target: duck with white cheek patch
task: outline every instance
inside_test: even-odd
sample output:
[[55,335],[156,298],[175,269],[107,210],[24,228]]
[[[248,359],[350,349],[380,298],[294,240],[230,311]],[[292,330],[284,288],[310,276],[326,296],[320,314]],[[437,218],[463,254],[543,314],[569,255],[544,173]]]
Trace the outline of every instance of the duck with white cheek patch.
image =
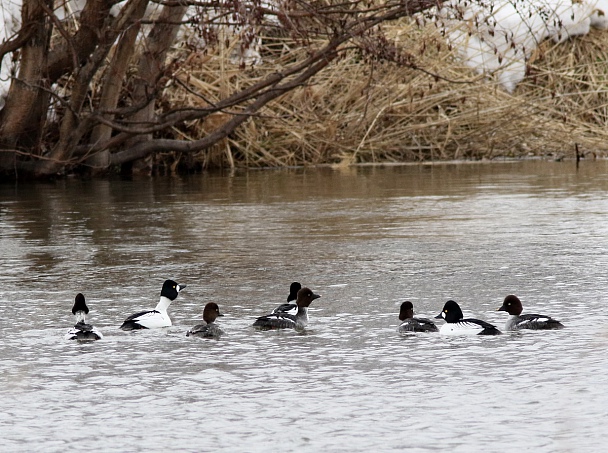
[[167,312],[168,307],[177,297],[180,291],[184,289],[187,285],[181,285],[172,280],[166,280],[163,285],[161,292],[160,299],[154,310],[148,310],[139,312],[132,315],[127,318],[119,328],[126,331],[142,329],[149,329],[167,327],[171,326],[172,322]]
[[448,300],[445,304],[440,314],[435,317],[437,319],[443,319],[447,322],[440,328],[440,333],[448,335],[497,335],[502,333],[495,326],[482,320],[471,318],[465,318],[459,304],[452,300]]

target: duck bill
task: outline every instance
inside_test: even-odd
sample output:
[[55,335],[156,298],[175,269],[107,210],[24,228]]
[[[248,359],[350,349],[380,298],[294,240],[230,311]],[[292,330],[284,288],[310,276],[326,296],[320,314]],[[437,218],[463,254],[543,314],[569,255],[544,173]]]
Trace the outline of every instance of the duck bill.
[[433,318],[437,319],[443,319],[442,313],[439,314]]
[[176,288],[176,289],[178,293],[182,290],[186,288],[187,285],[184,285],[178,284]]
[[502,306],[498,308],[497,307],[496,311],[507,311],[505,307],[503,306]]
[[312,295],[313,300],[317,299],[321,297],[320,295],[316,294],[313,293],[313,297]]

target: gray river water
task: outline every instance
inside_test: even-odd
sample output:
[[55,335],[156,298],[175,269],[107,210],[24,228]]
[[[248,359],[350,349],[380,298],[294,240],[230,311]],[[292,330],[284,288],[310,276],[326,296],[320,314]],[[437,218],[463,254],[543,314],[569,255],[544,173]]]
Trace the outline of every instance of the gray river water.
[[[394,452],[603,452],[606,447],[608,346],[608,161],[585,161],[577,171],[573,163],[531,162],[480,164],[279,170],[176,178],[85,182],[73,179],[49,183],[0,185],[0,450],[12,452],[60,452],[71,450],[120,452],[163,451],[206,452]],[[418,316],[434,317],[450,297],[459,302],[466,315],[504,326],[507,314],[495,311],[509,292],[519,295],[527,311],[552,315],[568,327],[559,331],[511,333],[495,337],[448,337],[437,334],[397,335],[399,304],[411,299]],[[300,281],[322,296],[312,304],[306,331],[256,332],[251,322],[284,301],[293,280]],[[174,326],[154,331],[123,332],[117,328],[129,314],[156,306],[163,281],[169,277],[188,286],[169,309]],[[88,320],[104,333],[103,340],[83,345],[63,339],[73,322],[71,306],[76,292],[85,293],[90,310]],[[214,300],[225,314],[218,322],[226,333],[219,341],[185,337],[185,331],[201,321],[203,305]]]

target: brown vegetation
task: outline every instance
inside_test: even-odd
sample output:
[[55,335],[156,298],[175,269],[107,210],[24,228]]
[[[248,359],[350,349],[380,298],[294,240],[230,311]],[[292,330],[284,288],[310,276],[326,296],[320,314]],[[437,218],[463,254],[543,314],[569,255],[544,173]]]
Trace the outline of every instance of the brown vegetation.
[[[130,172],[132,164],[149,171],[149,159],[161,153],[173,152],[195,163],[193,156],[223,141],[253,115],[257,115],[268,103],[301,86],[356,48],[363,57],[395,62],[405,66],[414,64],[408,52],[389,46],[379,26],[435,5],[435,0],[386,1],[362,0],[339,2],[284,0],[266,5],[258,0],[171,2],[159,3],[155,15],[145,15],[146,7],[156,4],[150,0],[128,0],[115,15],[110,11],[114,0],[88,0],[71,28],[54,13],[54,1],[23,0],[23,26],[9,41],[0,45],[0,60],[6,52],[14,52],[19,61],[19,70],[10,87],[4,108],[0,112],[0,172],[46,176],[87,169],[102,172],[118,168]],[[218,81],[222,93],[190,92],[204,102],[190,105],[161,104],[160,96],[170,81],[179,82],[175,75],[184,59],[194,61],[188,56],[169,55],[184,20],[198,31],[203,55],[223,48],[231,35],[238,35],[240,53],[253,44],[260,30],[276,30],[278,35],[288,37],[298,51],[261,77],[247,81],[237,87]],[[217,126],[196,140],[181,135],[172,135],[171,131],[193,122]],[[138,33],[143,23],[149,23],[149,33]],[[195,8],[189,18],[184,15],[190,5]],[[220,67],[228,64],[223,58]]]
[[[333,63],[330,69],[316,76],[307,84],[270,103],[227,138],[208,151],[194,156],[202,166],[286,166],[327,163],[340,164],[510,157],[549,155],[556,157],[574,157],[576,143],[585,154],[603,156],[608,150],[608,32],[593,30],[590,34],[558,45],[548,41],[543,43],[529,67],[529,75],[512,95],[505,92],[494,81],[484,79],[462,66],[432,25],[421,28],[408,18],[384,27],[389,36],[417,57],[417,64],[427,71],[401,67],[376,61],[362,61],[356,51]],[[282,60],[292,58],[301,50],[286,40],[282,56],[266,56],[263,64],[243,71],[224,63],[222,53],[206,56],[204,66],[194,60],[180,68],[178,78],[187,88],[174,84],[164,92],[165,102],[173,106],[200,102],[193,93],[200,92],[207,96],[254,82],[284,64]],[[196,138],[206,134],[211,121],[222,121],[222,114],[201,122],[192,122],[174,133]]]
[[[574,156],[575,144],[584,152],[603,156],[608,150],[608,64],[608,32],[597,31],[561,44],[543,43],[530,63],[528,76],[512,95],[462,65],[433,25],[420,26],[409,16],[433,1],[383,3],[379,10],[367,8],[374,2],[344,2],[329,11],[320,3],[285,2],[280,19],[269,27],[254,26],[261,39],[261,65],[234,64],[234,56],[242,52],[243,35],[227,35],[215,28],[217,41],[203,50],[170,45],[185,7],[170,3],[165,6],[144,45],[134,45],[147,0],[134,0],[127,11],[114,19],[104,33],[85,35],[82,26],[50,33],[50,27],[28,28],[9,44],[22,48],[22,67],[0,117],[0,171],[47,175],[92,169],[107,171],[127,166],[146,171],[172,172],[221,167],[247,167],[469,159],[542,155]],[[104,0],[90,1],[80,17],[89,27],[103,27],[94,12],[107,12],[111,2]],[[33,20],[49,14],[45,9],[31,10]],[[45,115],[49,105],[54,106],[53,115]],[[316,9],[302,9],[302,5],[313,5]],[[213,38],[205,28],[205,39]]]

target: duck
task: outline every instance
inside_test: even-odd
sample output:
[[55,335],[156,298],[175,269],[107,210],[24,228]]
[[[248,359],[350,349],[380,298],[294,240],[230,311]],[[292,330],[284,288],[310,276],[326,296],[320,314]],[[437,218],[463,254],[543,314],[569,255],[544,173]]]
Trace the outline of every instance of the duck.
[[497,311],[505,311],[510,315],[505,325],[505,330],[512,331],[523,329],[538,330],[548,330],[565,328],[563,324],[549,316],[536,314],[522,314],[523,308],[521,301],[517,296],[511,294],[505,297],[502,306],[497,309]]
[[409,332],[438,332],[438,329],[432,320],[425,318],[415,318],[414,315],[413,305],[411,301],[406,301],[401,304],[399,318],[402,322],[398,328],[398,332],[402,333]]
[[310,288],[304,287],[298,291],[296,301],[297,307],[297,313],[293,315],[286,313],[274,313],[260,317],[254,322],[253,327],[262,330],[285,329],[291,328],[298,329],[303,329],[308,323],[308,308],[313,301],[322,296],[315,294]]
[[435,317],[437,319],[443,319],[447,322],[440,328],[440,333],[451,335],[498,335],[502,333],[498,328],[491,324],[482,320],[471,318],[464,318],[463,313],[458,303],[453,300],[448,300],[445,304],[440,314]]
[[76,319],[76,323],[73,328],[69,330],[65,337],[67,340],[90,341],[94,341],[102,339],[103,337],[102,333],[90,324],[86,324],[86,316],[89,312],[83,293],[78,293],[75,298],[74,304],[72,308],[72,312]]
[[205,305],[203,313],[203,319],[205,324],[196,325],[186,332],[186,336],[194,336],[204,338],[219,338],[224,333],[221,329],[215,322],[216,318],[224,315],[220,311],[219,307],[215,302],[210,302]]
[[301,284],[298,282],[292,282],[290,286],[290,290],[289,294],[287,298],[287,303],[282,304],[275,308],[271,313],[287,313],[295,316],[298,308],[296,303],[298,291],[302,288]]
[[134,314],[125,319],[123,323],[120,327],[121,330],[128,331],[142,329],[149,329],[167,327],[172,326],[172,321],[168,315],[167,310],[170,305],[177,297],[180,291],[187,287],[185,285],[181,285],[172,280],[166,280],[163,284],[159,301],[154,310],[142,311]]

